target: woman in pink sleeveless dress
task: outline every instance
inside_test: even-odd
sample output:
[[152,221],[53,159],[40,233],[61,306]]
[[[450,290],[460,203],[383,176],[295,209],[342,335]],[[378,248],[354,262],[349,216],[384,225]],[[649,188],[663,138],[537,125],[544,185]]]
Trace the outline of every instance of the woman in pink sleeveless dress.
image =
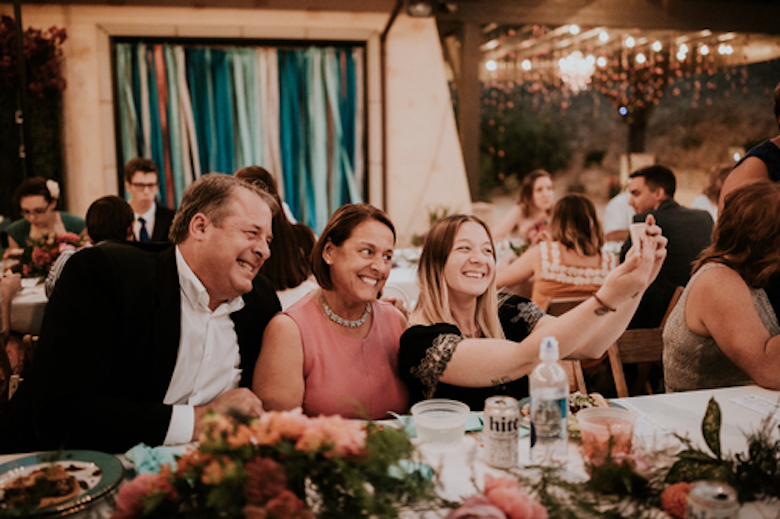
[[399,378],[397,362],[400,337],[406,327],[406,318],[391,304],[377,299],[389,275],[395,241],[394,227],[385,213],[369,204],[344,205],[335,212],[326,226],[312,252],[312,269],[320,286],[288,309],[274,317],[266,329],[254,376],[253,389],[267,410],[285,410],[301,407],[308,416],[339,414],[349,418],[385,419],[390,411],[401,413],[406,412],[408,400],[406,387]]

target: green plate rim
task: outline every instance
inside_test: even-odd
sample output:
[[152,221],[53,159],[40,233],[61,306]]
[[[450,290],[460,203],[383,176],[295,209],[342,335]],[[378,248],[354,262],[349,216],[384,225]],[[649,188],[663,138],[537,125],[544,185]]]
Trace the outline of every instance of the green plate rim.
[[66,450],[62,451],[50,451],[29,455],[0,465],[0,476],[4,476],[7,472],[23,467],[56,461],[77,461],[95,464],[102,472],[100,482],[89,490],[70,500],[53,506],[30,511],[17,508],[0,508],[0,517],[19,517],[57,515],[63,516],[81,510],[92,502],[102,497],[115,488],[121,483],[124,475],[124,468],[121,462],[113,455],[102,452],[89,450]]

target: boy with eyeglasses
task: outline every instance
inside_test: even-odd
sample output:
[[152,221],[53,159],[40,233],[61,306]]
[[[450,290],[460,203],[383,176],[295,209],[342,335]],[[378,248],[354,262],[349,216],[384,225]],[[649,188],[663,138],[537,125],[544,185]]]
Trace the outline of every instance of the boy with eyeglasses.
[[159,190],[158,169],[152,160],[138,157],[130,160],[125,166],[125,188],[130,197],[128,201],[134,213],[133,232],[137,241],[142,242],[163,242],[168,241],[168,234],[175,212],[168,208],[157,203],[156,198]]

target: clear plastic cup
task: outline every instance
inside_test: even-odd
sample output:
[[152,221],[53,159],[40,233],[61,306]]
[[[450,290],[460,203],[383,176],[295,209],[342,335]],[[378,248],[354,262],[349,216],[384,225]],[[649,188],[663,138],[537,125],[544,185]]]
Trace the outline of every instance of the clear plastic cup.
[[459,401],[444,399],[432,399],[419,402],[411,407],[411,412],[415,421],[418,438],[424,443],[441,444],[457,444],[465,434],[465,426],[470,410],[467,405]]
[[631,453],[634,426],[636,418],[632,413],[625,409],[614,407],[594,407],[581,410],[576,415],[579,424],[585,461],[598,463],[605,460],[610,450],[613,457],[620,453],[627,455]]

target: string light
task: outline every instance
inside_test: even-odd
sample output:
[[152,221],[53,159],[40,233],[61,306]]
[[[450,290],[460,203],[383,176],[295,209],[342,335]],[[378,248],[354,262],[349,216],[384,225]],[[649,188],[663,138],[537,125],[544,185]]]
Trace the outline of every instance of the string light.
[[522,63],[521,65],[522,69],[526,71],[530,71],[532,67],[531,61],[527,59],[525,59]]
[[607,65],[607,61],[605,57],[602,56],[597,59],[597,64],[598,66],[603,68],[604,67]]
[[497,64],[494,60],[490,60],[486,62],[485,66],[488,71],[496,71],[497,69]]
[[663,49],[662,44],[660,41],[656,40],[652,45],[652,50],[656,52],[659,52]]
[[580,28],[578,25],[574,25],[574,24],[570,26],[569,30],[570,34],[575,35],[579,34],[580,32]]
[[599,35],[599,39],[601,42],[605,42],[609,41],[609,36],[607,32],[605,31],[601,31]]
[[702,44],[700,47],[699,52],[700,50],[700,54],[705,55],[705,56],[709,54],[709,48],[706,44]]
[[625,41],[626,47],[630,48],[634,48],[636,43],[634,38],[629,36]]

